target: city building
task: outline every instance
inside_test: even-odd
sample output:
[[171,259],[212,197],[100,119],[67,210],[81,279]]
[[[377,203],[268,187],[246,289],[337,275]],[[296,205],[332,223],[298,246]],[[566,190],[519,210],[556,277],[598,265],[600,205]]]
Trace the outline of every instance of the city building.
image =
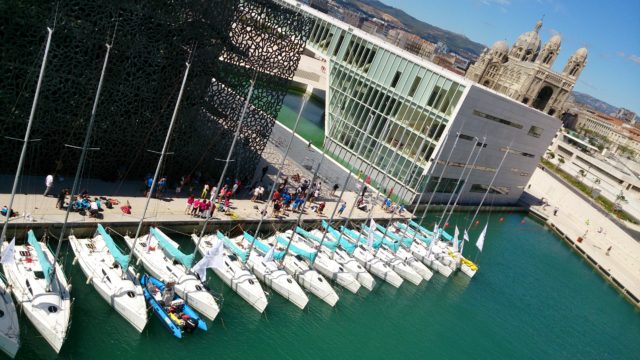
[[[333,158],[371,181],[371,186],[392,192],[405,202],[416,202],[421,191],[427,191],[422,201],[427,202],[432,195],[435,203],[445,203],[455,194],[460,193],[460,203],[477,204],[489,188],[488,204],[515,204],[520,197],[539,161],[561,124],[557,119],[440,67],[327,15],[292,0],[276,0],[311,18],[314,24],[306,48],[325,58],[328,66],[324,148]],[[469,179],[462,179],[463,169],[471,169]],[[477,155],[477,161],[469,160]],[[433,176],[425,176],[433,170]]]
[[466,77],[474,81],[508,96],[522,103],[558,118],[562,116],[561,111],[577,80],[587,63],[587,48],[580,48],[571,56],[561,72],[552,71],[552,67],[560,51],[561,43],[561,38],[559,34],[553,35],[543,47],[539,33],[543,21],[538,21],[533,30],[521,34],[510,49],[506,42],[501,40],[494,43],[490,49],[485,49],[475,63],[469,67]]
[[601,141],[602,147],[616,154],[640,160],[640,129],[630,125],[624,121],[616,117],[611,116],[586,108],[577,108],[570,111],[567,116],[571,116],[575,118],[573,122],[564,125],[570,129],[597,138]]
[[623,120],[628,123],[632,125],[635,124],[636,120],[636,113],[624,108],[619,108],[615,116],[618,118]]

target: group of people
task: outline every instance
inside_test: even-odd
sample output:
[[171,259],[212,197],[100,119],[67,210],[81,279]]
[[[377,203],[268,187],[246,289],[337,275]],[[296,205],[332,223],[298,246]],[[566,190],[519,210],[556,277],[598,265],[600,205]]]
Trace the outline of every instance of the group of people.
[[216,209],[220,212],[227,213],[231,210],[231,200],[236,194],[241,185],[241,180],[235,179],[232,184],[231,181],[228,177],[226,182],[219,191],[215,185],[212,189],[208,183],[205,183],[199,198],[197,198],[191,193],[187,199],[187,204],[185,210],[185,214],[189,214],[195,217],[200,217],[204,218],[211,217]]
[[404,204],[400,204],[392,201],[389,197],[385,198],[381,205],[382,209],[389,213],[394,213],[400,215],[404,213],[405,209]]
[[285,214],[289,210],[294,212],[303,211],[307,197],[309,195],[309,202],[313,204],[312,210],[321,216],[326,205],[326,202],[317,202],[321,194],[321,182],[319,181],[313,184],[307,179],[302,180],[298,186],[294,188],[289,182],[288,177],[285,176],[270,200],[272,203],[272,217],[279,217],[281,213]]

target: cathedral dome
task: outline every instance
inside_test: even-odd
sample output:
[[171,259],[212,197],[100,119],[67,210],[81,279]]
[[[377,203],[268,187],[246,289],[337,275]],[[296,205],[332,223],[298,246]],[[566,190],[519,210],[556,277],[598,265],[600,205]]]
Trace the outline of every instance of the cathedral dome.
[[552,36],[548,43],[548,45],[556,48],[559,48],[561,43],[561,36],[558,34],[556,34]]
[[521,48],[525,51],[530,50],[534,52],[534,53],[540,51],[541,41],[537,31],[530,31],[520,35],[514,44],[514,47]]
[[504,53],[508,52],[508,47],[507,43],[503,40],[499,40],[494,43],[491,48],[492,51],[500,53]]
[[584,59],[587,57],[588,52],[586,48],[582,47],[577,50],[576,51],[574,54],[577,58]]

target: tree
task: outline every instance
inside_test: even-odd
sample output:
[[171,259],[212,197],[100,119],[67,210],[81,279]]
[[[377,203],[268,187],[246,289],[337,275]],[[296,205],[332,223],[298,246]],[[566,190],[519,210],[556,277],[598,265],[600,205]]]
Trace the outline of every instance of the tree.
[[553,151],[549,150],[548,150],[546,154],[547,159],[552,160],[555,158],[555,153]]

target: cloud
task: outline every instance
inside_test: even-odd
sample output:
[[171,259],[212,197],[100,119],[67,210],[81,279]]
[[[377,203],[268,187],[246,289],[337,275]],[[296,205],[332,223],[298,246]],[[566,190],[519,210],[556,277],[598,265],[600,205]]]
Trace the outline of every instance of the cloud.
[[511,0],[481,0],[481,3],[485,5],[494,5],[507,6],[511,4]]
[[586,87],[592,90],[598,90],[598,88],[596,86],[589,82],[582,79],[580,79],[577,81]]
[[640,56],[633,54],[629,54],[627,58],[631,61],[639,65],[640,65]]

